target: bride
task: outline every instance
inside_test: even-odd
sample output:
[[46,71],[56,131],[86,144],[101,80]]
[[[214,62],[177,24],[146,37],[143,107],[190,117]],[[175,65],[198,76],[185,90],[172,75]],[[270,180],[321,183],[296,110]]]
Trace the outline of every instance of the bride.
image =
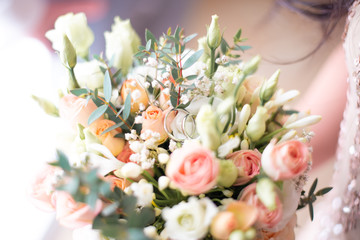
[[[344,58],[343,52],[340,48],[335,50],[331,55],[305,97],[306,104],[311,103],[324,111],[333,111],[333,105],[326,104],[326,101],[320,100],[319,102],[319,97],[323,99],[332,98],[331,92],[336,93],[336,88],[339,83],[346,75],[346,70],[348,74],[347,104],[343,117],[338,144],[337,155],[337,159],[335,164],[332,184],[333,188],[331,192],[324,200],[319,203],[315,209],[316,213],[314,222],[307,224],[298,235],[298,239],[317,239],[321,240],[344,239],[359,239],[360,229],[360,117],[360,0],[340,0],[334,1],[330,4],[308,4],[299,0],[281,1],[287,6],[306,15],[319,18],[339,18],[343,14],[347,14],[347,22],[345,26],[343,37],[343,47],[345,54]],[[318,136],[327,136],[320,131],[331,131],[331,129],[319,129]],[[326,139],[318,138],[317,142],[322,141],[326,142]],[[347,71],[345,65],[341,62],[346,62]],[[322,106],[317,103],[325,103]]]

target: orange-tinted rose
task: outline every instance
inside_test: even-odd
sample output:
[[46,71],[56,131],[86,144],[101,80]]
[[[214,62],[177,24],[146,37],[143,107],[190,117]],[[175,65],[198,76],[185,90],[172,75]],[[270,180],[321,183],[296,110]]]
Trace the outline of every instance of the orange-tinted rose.
[[[79,123],[85,127],[89,126],[88,125],[88,119],[92,112],[96,110],[98,108],[92,100],[88,101],[82,98],[76,96],[72,94],[68,94],[61,98],[59,105],[59,113],[61,118],[68,122],[69,125],[74,129],[76,129],[76,125]],[[97,121],[103,119],[103,116],[101,116]]]
[[126,163],[130,162],[130,157],[134,152],[130,149],[130,145],[129,142],[126,142],[124,147],[122,151],[118,156],[117,154],[117,159],[122,162]]
[[92,223],[93,220],[96,216],[103,208],[103,204],[99,199],[96,204],[95,209],[93,209],[88,205],[84,203],[76,202],[69,193],[65,192],[56,192],[56,217],[60,224],[68,228],[74,229],[82,227]]
[[109,175],[105,178],[105,179],[109,181],[111,184],[111,189],[114,190],[115,186],[123,190],[127,187],[131,185],[131,182],[125,179],[116,177],[117,176]]
[[134,79],[127,79],[123,84],[121,90],[121,96],[124,101],[129,93],[131,92],[131,111],[132,113],[137,112],[140,110],[140,105],[142,104],[145,109],[148,105],[149,99],[146,90]]
[[117,134],[122,132],[120,128],[117,128],[106,133],[102,134],[103,131],[112,126],[116,123],[112,121],[107,119],[103,119],[98,121],[93,122],[90,126],[90,131],[98,137],[104,146],[106,146],[111,152],[114,156],[116,156],[121,153],[123,149],[125,144],[125,140],[124,139],[115,137]]
[[150,131],[156,132],[160,134],[160,137],[159,142],[164,142],[167,138],[168,136],[164,128],[164,121],[166,114],[166,112],[164,112],[159,108],[155,106],[152,105],[146,109],[147,110],[142,113],[143,120],[142,129],[142,133],[146,131],[147,130],[152,130]]

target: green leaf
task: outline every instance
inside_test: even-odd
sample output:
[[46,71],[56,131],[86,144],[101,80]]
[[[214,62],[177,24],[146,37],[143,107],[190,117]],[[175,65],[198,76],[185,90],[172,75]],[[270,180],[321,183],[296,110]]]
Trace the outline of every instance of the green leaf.
[[118,207],[118,202],[115,202],[105,207],[102,211],[102,215],[106,216],[105,217],[110,215],[116,212],[116,211]]
[[332,190],[334,188],[330,187],[325,187],[327,188],[324,188],[320,190],[315,193],[316,196],[322,196],[326,194]]
[[126,98],[124,104],[123,117],[126,121],[127,120],[130,114],[131,110],[131,92],[129,92]]
[[93,111],[89,117],[88,121],[88,125],[89,125],[99,118],[100,117],[105,113],[108,107],[108,105],[103,105],[97,108],[97,109]]
[[193,65],[202,55],[204,51],[205,50],[201,49],[199,50],[189,57],[186,61],[183,66],[183,69],[185,69]]
[[110,127],[103,131],[100,135],[102,135],[115,129],[121,127],[124,123],[125,122],[120,122]]
[[239,29],[235,35],[234,38],[234,43],[238,42],[239,41],[241,37],[242,29]]
[[236,45],[234,49],[234,50],[238,50],[243,51],[243,52],[252,48],[251,46],[242,46]]
[[224,55],[227,54],[227,53],[229,46],[227,42],[226,42],[224,38],[222,38],[220,47],[221,51]]
[[189,75],[191,76],[187,76],[186,79],[189,80],[193,80],[197,78],[199,76],[197,75]]
[[146,51],[150,51],[151,45],[152,45],[152,41],[153,40],[149,39],[146,44]]
[[172,95],[171,94],[170,99],[171,104],[175,109],[177,106],[177,97],[175,97]]
[[115,54],[113,54],[108,64],[108,67],[111,68],[112,68],[115,60]]
[[154,49],[154,45],[156,41],[157,42],[155,37],[147,28],[145,31],[145,38],[147,43],[150,39],[151,41],[151,48]]
[[174,36],[176,40],[177,38],[178,42],[180,39],[180,35],[181,29],[178,25],[175,30]]
[[318,181],[318,179],[316,178],[313,183],[309,191],[308,197],[309,196],[313,195],[314,192],[316,188]]
[[80,96],[84,94],[88,94],[89,92],[89,90],[84,88],[80,88],[76,89],[70,90],[71,93],[76,96]]
[[103,84],[103,88],[105,99],[108,103],[110,101],[111,97],[112,88],[110,75],[108,69],[105,74],[104,82]]
[[71,167],[68,159],[64,153],[62,151],[58,150],[56,151],[57,153],[57,159],[59,163],[59,166],[65,171],[71,171]]
[[199,34],[196,33],[192,34],[184,38],[183,42],[186,43],[190,41],[198,35]]
[[311,202],[309,202],[309,209],[310,217],[311,221],[313,221],[314,215],[314,211],[313,206]]
[[178,73],[177,69],[173,68],[171,70],[171,74],[172,76],[175,80],[178,79],[179,75],[178,77]]

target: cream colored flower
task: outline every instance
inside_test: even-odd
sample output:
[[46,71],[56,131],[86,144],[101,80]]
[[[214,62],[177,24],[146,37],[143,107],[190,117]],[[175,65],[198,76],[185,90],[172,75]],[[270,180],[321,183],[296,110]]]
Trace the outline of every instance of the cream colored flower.
[[59,17],[56,21],[54,26],[55,28],[47,32],[45,36],[52,42],[54,50],[61,51],[62,37],[64,34],[68,37],[75,49],[77,55],[81,57],[86,58],[88,55],[89,48],[94,41],[94,35],[92,31],[87,24],[87,20],[84,13],[72,14],[74,13],[69,13]]
[[139,37],[132,27],[129,19],[125,20],[121,20],[119,16],[114,18],[114,23],[112,26],[112,31],[108,33],[108,31],[104,33],[106,44],[106,58],[110,59],[114,58],[114,66],[120,69],[121,67],[123,75],[127,73],[133,62],[132,57],[134,53],[136,53],[141,42]]
[[83,88],[88,87],[89,89],[94,90],[97,88],[101,88],[103,85],[104,75],[100,68],[99,62],[95,61],[97,60],[93,60],[91,61],[78,63],[74,69],[76,78],[78,83],[82,89]]

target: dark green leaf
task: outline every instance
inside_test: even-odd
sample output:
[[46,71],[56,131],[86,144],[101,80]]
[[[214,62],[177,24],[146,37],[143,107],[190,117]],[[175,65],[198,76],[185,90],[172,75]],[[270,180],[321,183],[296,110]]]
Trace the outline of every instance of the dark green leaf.
[[310,218],[312,222],[314,217],[314,212],[312,203],[310,201],[309,204],[309,208]]
[[154,49],[154,44],[157,42],[155,37],[147,28],[145,31],[145,38],[147,43],[150,39],[151,41],[151,48]]
[[84,88],[80,88],[78,89],[74,89],[69,91],[73,94],[73,95],[78,96],[85,94],[88,94],[89,92],[90,91]]
[[107,216],[111,215],[111,214],[115,213],[118,207],[118,202],[115,202],[105,207],[102,211],[102,215]]
[[98,195],[97,191],[90,191],[90,192],[86,197],[86,203],[93,209],[95,209],[97,201],[98,201]]
[[112,88],[110,75],[108,69],[105,74],[104,82],[103,84],[103,88],[105,99],[108,103],[109,102],[111,98]]
[[180,39],[180,35],[181,29],[178,25],[175,30],[174,36],[176,40],[177,38],[178,42]]
[[68,159],[64,153],[62,151],[58,150],[56,151],[57,153],[57,159],[59,163],[59,166],[65,171],[71,171],[71,167]]
[[105,113],[108,107],[108,105],[103,105],[97,108],[97,109],[93,111],[89,117],[88,121],[88,125],[89,125],[99,118],[100,117]]
[[178,77],[178,73],[177,69],[173,68],[171,71],[171,73],[172,77],[176,80],[179,76]]
[[322,196],[326,194],[332,190],[334,188],[330,187],[327,187],[322,189],[318,191],[317,191],[315,195],[318,196]]
[[123,117],[126,121],[127,120],[130,114],[131,108],[131,92],[129,92],[126,98],[124,104]]
[[177,108],[177,97],[175,97],[171,95],[170,98],[171,105],[175,108],[176,106]]
[[224,55],[227,54],[227,53],[229,46],[225,39],[223,38],[222,38],[220,47],[221,51]]
[[286,115],[290,115],[299,113],[299,111],[295,110],[285,110],[280,113],[282,113]]
[[309,196],[313,195],[317,185],[318,181],[318,179],[316,178],[313,183],[309,191],[308,197]]
[[204,51],[205,50],[201,49],[199,50],[189,57],[184,64],[183,67],[185,69],[193,65],[202,55]]
[[195,34],[192,34],[184,38],[183,42],[186,43],[190,41],[197,36],[197,33],[193,33]]

